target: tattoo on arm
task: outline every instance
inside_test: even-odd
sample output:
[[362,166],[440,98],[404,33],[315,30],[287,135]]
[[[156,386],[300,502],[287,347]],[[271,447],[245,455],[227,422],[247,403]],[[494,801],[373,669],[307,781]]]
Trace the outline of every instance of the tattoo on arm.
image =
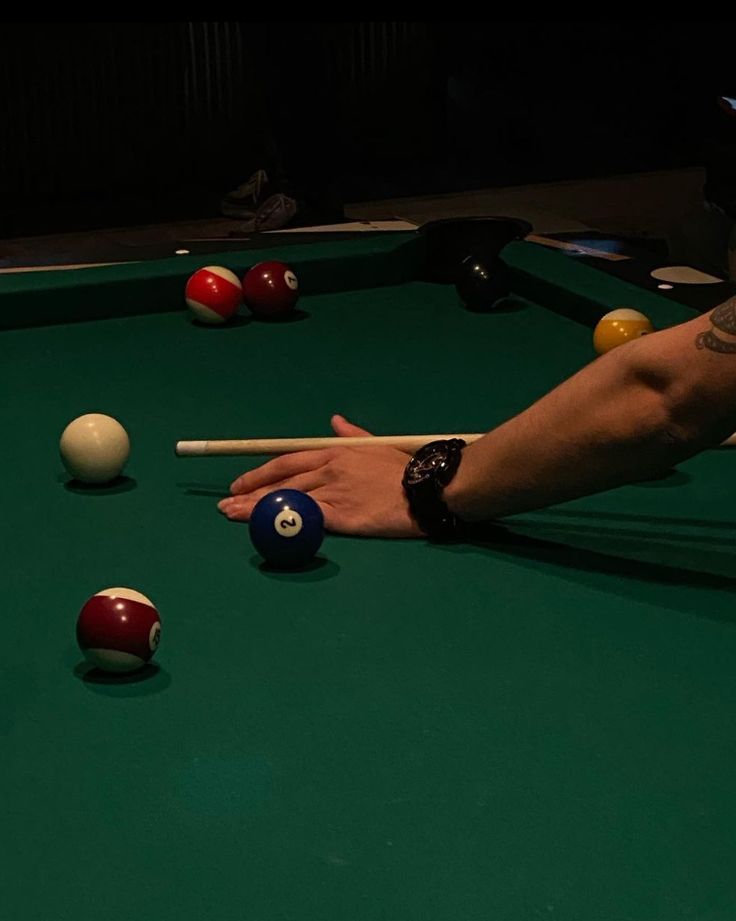
[[[705,349],[724,354],[736,354],[736,297],[732,297],[714,310],[710,317],[712,328],[705,332],[698,334],[695,341],[698,349]],[[731,338],[724,338],[717,333],[722,333]]]

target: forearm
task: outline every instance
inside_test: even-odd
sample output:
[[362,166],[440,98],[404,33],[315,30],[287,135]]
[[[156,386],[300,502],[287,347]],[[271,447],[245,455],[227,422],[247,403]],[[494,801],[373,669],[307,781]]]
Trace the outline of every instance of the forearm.
[[[487,520],[551,505],[618,486],[656,473],[696,453],[717,436],[718,420],[706,419],[701,424],[691,408],[697,397],[680,383],[654,345],[652,336],[596,360],[525,411],[466,448],[457,474],[443,495],[451,510],[465,520]],[[651,372],[658,362],[667,370],[661,374]]]

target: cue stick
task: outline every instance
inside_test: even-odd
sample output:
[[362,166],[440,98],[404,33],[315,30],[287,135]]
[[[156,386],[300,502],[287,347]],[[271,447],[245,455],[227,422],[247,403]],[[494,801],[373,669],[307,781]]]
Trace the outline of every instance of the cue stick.
[[[334,447],[362,447],[389,446],[413,454],[430,441],[460,438],[469,444],[482,438],[484,433],[468,434],[397,435],[385,436],[277,438],[254,439],[177,441],[174,453],[179,456],[240,456],[275,455]],[[728,447],[736,446],[736,433],[727,438],[721,445]]]
[[460,438],[470,443],[482,437],[483,433],[475,434],[398,435],[388,436],[324,437],[220,440],[183,441],[177,442],[175,451],[178,456],[223,456],[274,455],[335,447],[360,447],[391,446],[410,453],[414,453],[427,443],[436,440]]

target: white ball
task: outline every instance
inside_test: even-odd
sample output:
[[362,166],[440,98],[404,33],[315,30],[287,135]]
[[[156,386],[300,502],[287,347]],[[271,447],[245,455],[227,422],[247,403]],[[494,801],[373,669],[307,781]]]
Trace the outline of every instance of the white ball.
[[109,482],[121,474],[130,453],[130,441],[125,428],[115,419],[107,415],[96,413],[91,413],[80,416],[69,423],[63,432],[60,441],[60,453],[65,466],[72,477],[85,483],[96,484]]

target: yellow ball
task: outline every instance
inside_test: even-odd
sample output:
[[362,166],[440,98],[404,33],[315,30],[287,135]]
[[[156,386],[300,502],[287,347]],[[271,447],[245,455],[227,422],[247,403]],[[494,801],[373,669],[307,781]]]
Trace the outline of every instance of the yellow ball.
[[594,330],[593,343],[595,351],[601,355],[622,344],[654,331],[651,321],[645,315],[638,311],[630,308],[618,308],[604,315],[599,321]]
[[60,441],[60,453],[65,466],[73,478],[86,483],[103,483],[111,481],[121,474],[130,452],[130,444],[127,432],[117,420],[104,414],[90,413],[81,416],[69,423],[62,434]]

